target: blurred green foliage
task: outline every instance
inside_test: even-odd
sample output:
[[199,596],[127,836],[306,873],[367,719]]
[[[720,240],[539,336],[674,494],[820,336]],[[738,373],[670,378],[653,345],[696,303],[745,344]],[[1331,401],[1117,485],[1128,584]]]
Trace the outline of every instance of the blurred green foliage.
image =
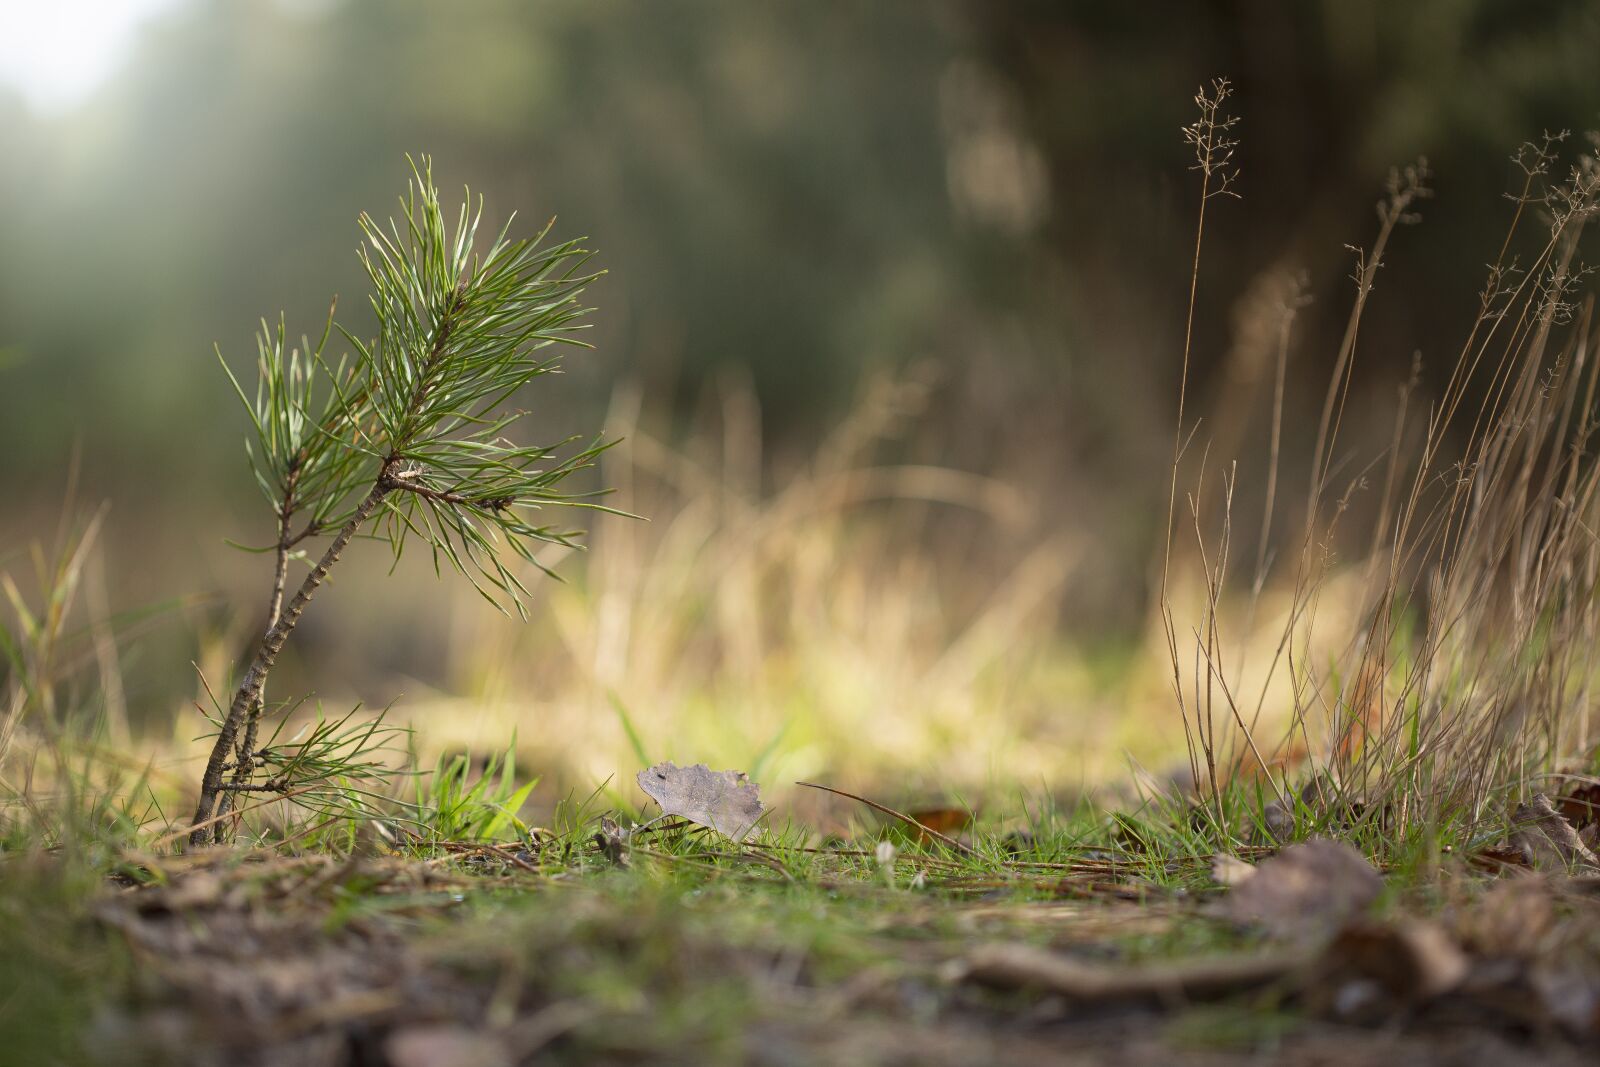
[[936,88],[950,45],[936,23],[911,8],[478,2],[469,5],[353,0],[337,4],[199,3],[180,8],[147,31],[126,71],[85,110],[46,123],[30,119],[13,100],[3,104],[0,191],[8,205],[0,244],[0,339],[7,354],[5,447],[30,462],[49,461],[78,433],[101,454],[151,457],[186,468],[223,441],[230,461],[239,428],[207,354],[213,339],[242,363],[255,320],[286,308],[291,330],[318,331],[330,292],[361,293],[354,220],[361,210],[387,214],[409,150],[434,154],[445,190],[469,183],[493,205],[520,205],[532,227],[557,214],[556,237],[588,235],[611,277],[592,297],[601,308],[600,364],[589,373],[592,405],[619,375],[641,374],[675,390],[719,362],[744,364],[799,422],[838,393],[864,356],[914,352],[930,341],[966,261],[945,208]]
[[[243,368],[255,322],[286,310],[291,332],[317,332],[329,293],[359,294],[355,216],[386,213],[408,150],[433,153],[445,189],[468,185],[600,250],[596,358],[575,369],[540,438],[593,422],[616,381],[639,381],[653,410],[692,419],[706,382],[728,375],[756,386],[769,439],[804,449],[847,405],[864,368],[933,356],[950,371],[926,459],[1029,477],[1065,464],[1084,471],[1074,513],[1129,546],[1130,573],[1141,574],[1167,444],[1194,208],[1179,131],[1199,81],[1225,72],[1239,87],[1244,203],[1219,214],[1208,241],[1195,360],[1199,397],[1260,388],[1262,363],[1239,345],[1255,284],[1274,271],[1308,270],[1315,303],[1303,320],[1295,360],[1312,368],[1331,359],[1348,293],[1346,244],[1366,241],[1385,169],[1426,152],[1439,176],[1423,239],[1400,242],[1364,328],[1366,384],[1387,394],[1416,351],[1442,368],[1465,327],[1483,263],[1498,246],[1511,149],[1542,130],[1598,121],[1600,8],[1571,0],[1305,0],[1169,0],[1134,7],[1087,0],[947,0],[935,3],[633,3],[382,0],[188,0],[147,26],[119,74],[82,108],[44,118],[0,92],[0,445],[9,500],[54,500],[72,443],[81,441],[90,489],[137,512],[170,501],[226,503],[244,496],[241,426],[209,355],[213,341]],[[1316,393],[1318,374],[1293,376]]]

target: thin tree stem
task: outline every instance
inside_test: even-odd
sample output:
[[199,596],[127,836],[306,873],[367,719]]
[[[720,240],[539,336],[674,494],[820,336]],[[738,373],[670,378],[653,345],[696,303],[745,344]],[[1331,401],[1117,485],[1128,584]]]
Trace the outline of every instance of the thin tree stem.
[[[281,512],[274,590],[270,604],[268,629],[225,717],[206,767],[190,839],[191,847],[205,845],[208,833],[219,844],[227,839],[226,821],[211,821],[226,813],[231,804],[223,779],[230,751],[235,754],[233,785],[244,786],[254,772],[254,748],[266,677],[304,609],[354,535],[387,494],[398,489],[419,489],[395,476],[402,448],[417,428],[411,427],[387,456],[366,498],[342,527],[315,568],[309,574],[285,610],[279,611],[285,584],[288,550],[301,538],[287,535],[295,492],[295,476],[292,472]],[[413,413],[421,409],[455,326],[455,317],[465,303],[466,281],[462,280],[444,309],[407,409]]]
[[[276,547],[274,578],[264,631],[268,634],[276,624],[281,612],[286,585],[288,557],[292,546],[289,530],[296,503],[296,490],[300,468],[297,461],[291,465],[279,514],[279,539]],[[260,717],[264,708],[264,694],[259,694],[247,712],[243,739],[236,746],[234,756],[233,788],[244,789],[253,774]],[[234,803],[234,793],[225,791],[218,800],[217,815],[223,815],[230,811]],[[221,844],[226,838],[228,823],[222,820],[215,825],[213,835],[215,842]]]
[[506,496],[473,495],[434,489],[411,480],[403,472],[391,476],[384,481],[384,488],[411,493],[436,502],[454,506],[470,507],[485,511],[499,511],[509,507],[515,502],[513,497]]
[[206,845],[213,810],[222,791],[224,769],[240,728],[251,708],[261,696],[267,676],[304,610],[361,526],[373,513],[390,490],[384,484],[390,473],[386,465],[366,497],[336,535],[326,551],[264,637],[222,723],[205,771],[190,838],[192,848]]

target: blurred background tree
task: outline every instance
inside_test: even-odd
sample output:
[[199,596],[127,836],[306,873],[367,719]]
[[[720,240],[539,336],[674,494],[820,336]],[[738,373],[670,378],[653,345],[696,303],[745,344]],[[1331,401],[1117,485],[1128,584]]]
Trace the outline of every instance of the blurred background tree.
[[[1426,154],[1438,176],[1421,241],[1402,235],[1364,326],[1359,396],[1387,399],[1420,350],[1428,367],[1448,367],[1506,224],[1497,199],[1512,183],[1511,151],[1543,130],[1592,126],[1600,113],[1600,8],[1581,0],[1210,0],[1121,5],[1082,0],[739,4],[377,0],[171,0],[142,24],[118,67],[86,98],[42,109],[17,89],[0,89],[0,544],[19,544],[56,506],[70,454],[81,453],[86,495],[113,501],[128,596],[152,596],[229,580],[146,555],[152,530],[179,561],[217,543],[218,521],[249,493],[230,394],[210,361],[213,341],[243,366],[254,320],[286,310],[291,331],[316,332],[328,292],[360,293],[354,218],[384,212],[408,150],[433,153],[443,188],[470,184],[495,204],[558,217],[557,236],[588,235],[609,275],[595,290],[597,348],[541,417],[555,430],[592,423],[618,382],[637,382],[666,436],[699,420],[719,388],[752,386],[772,467],[811,452],[872,371],[932,360],[943,377],[906,455],[1005,477],[1030,490],[1057,522],[1082,525],[1108,558],[1079,581],[1063,621],[1100,632],[1134,629],[1147,618],[1149,559],[1159,538],[1195,205],[1181,137],[1195,85],[1217,73],[1236,81],[1244,202],[1216,214],[1201,283],[1194,394],[1240,450],[1261,439],[1260,392],[1272,379],[1259,321],[1285,275],[1305,273],[1311,298],[1290,355],[1309,403],[1335,353],[1349,290],[1349,245],[1366,242],[1387,168]],[[0,34],[26,39],[30,22],[13,7]],[[94,20],[94,3],[65,5]]]

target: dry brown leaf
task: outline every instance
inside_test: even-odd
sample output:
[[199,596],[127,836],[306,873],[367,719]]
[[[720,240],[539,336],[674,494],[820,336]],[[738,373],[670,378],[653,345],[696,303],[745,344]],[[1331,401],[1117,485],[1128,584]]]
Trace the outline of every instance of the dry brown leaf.
[[1493,873],[1499,873],[1508,868],[1517,868],[1526,870],[1529,866],[1528,858],[1521,849],[1507,842],[1485,846],[1468,855],[1469,861],[1475,866]]
[[1525,856],[1530,865],[1538,870],[1566,874],[1600,874],[1600,860],[1582,841],[1574,828],[1556,811],[1548,797],[1541,793],[1516,809],[1512,815],[1513,830],[1509,841]]
[[1382,888],[1382,879],[1359,852],[1345,844],[1327,839],[1316,839],[1287,848],[1259,864],[1254,875],[1219,900],[1216,912],[1230,921],[1260,926],[1280,936],[1323,934],[1360,914],[1376,899]]
[[711,771],[704,763],[681,768],[670,762],[663,762],[637,774],[639,787],[660,805],[664,813],[679,816],[699,825],[709,827],[737,842],[742,840],[758,822],[764,811],[759,795],[759,786],[751,782],[744,772],[731,770]]
[[1235,856],[1220,853],[1212,857],[1211,866],[1211,876],[1214,883],[1224,887],[1235,888],[1247,881],[1257,873],[1257,867]]
[[910,815],[856,794],[830,786],[803,781],[795,783],[800,786],[823,791],[855,801],[908,825],[924,838],[931,837],[943,845],[963,854],[974,855],[973,850],[959,840],[926,825],[919,823]]
[[627,836],[617,822],[608,816],[602,816],[600,828],[594,835],[594,841],[600,851],[614,866],[623,867],[629,866],[627,848]]
[[1427,920],[1409,919],[1397,924],[1355,921],[1344,928],[1329,947],[1323,962],[1334,980],[1373,982],[1385,992],[1387,1001],[1401,1000],[1415,1003],[1432,999],[1456,988],[1469,973],[1471,961],[1442,926]]
[[960,833],[971,823],[971,812],[965,809],[949,807],[911,809],[907,814],[925,829],[918,832],[919,843],[928,844],[933,840],[930,830],[937,834],[952,835]]
[[1584,780],[1555,802],[1555,807],[1559,814],[1581,833],[1586,829],[1600,824],[1600,780]]

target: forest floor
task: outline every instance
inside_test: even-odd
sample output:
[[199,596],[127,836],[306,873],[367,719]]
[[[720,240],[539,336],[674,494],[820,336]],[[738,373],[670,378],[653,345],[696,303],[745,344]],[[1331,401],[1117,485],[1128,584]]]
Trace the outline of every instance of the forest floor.
[[681,818],[627,831],[607,818],[568,835],[396,851],[374,834],[353,835],[349,849],[286,843],[172,854],[124,849],[107,862],[86,865],[58,852],[0,854],[0,1062],[489,1067],[522,1063],[981,1064],[1477,1064],[1592,1063],[1600,1046],[1600,873],[1571,821],[1538,805],[1513,820],[1509,837],[1473,856],[1435,855],[1379,871],[1356,849],[1325,837],[1213,858],[1141,834],[1130,819],[1095,845],[1017,833],[915,831],[891,822],[852,842],[758,833],[740,845]]

